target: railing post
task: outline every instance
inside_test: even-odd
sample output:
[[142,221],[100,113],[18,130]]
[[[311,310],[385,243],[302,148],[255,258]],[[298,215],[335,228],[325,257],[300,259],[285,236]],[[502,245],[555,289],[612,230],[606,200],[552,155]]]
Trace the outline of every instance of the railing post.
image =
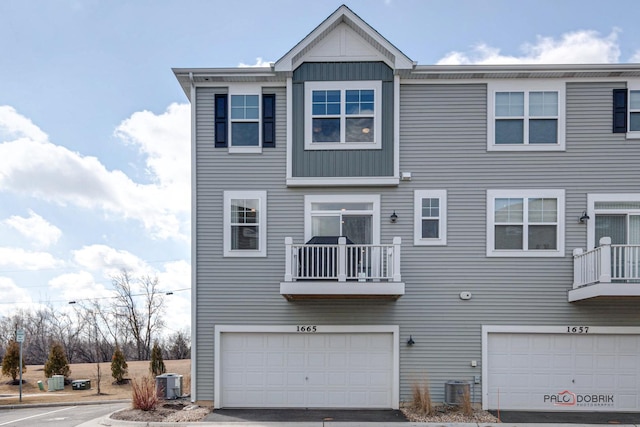
[[338,244],[337,263],[338,269],[337,274],[339,282],[346,282],[347,276],[347,270],[346,237],[338,237]]
[[578,258],[578,256],[583,254],[583,248],[577,248],[573,250],[574,264],[574,271],[573,287],[574,289],[584,284],[584,276],[583,272],[584,268],[584,262],[585,262],[584,258]]
[[599,242],[601,250],[600,253],[600,274],[599,281],[602,283],[611,283],[611,237],[602,237]]
[[401,282],[400,258],[401,246],[401,237],[394,237],[393,240],[393,282]]
[[285,269],[284,282],[292,282],[292,246],[293,242],[292,237],[285,237]]

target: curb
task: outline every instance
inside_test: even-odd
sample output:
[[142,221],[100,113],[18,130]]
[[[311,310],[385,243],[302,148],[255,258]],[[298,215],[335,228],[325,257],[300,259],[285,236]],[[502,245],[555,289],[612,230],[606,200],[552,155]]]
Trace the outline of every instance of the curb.
[[119,400],[101,400],[99,401],[65,402],[33,403],[18,404],[0,405],[0,410],[8,410],[24,408],[39,408],[48,407],[71,406],[79,406],[94,405],[107,404],[126,403],[131,402],[131,399],[121,399]]

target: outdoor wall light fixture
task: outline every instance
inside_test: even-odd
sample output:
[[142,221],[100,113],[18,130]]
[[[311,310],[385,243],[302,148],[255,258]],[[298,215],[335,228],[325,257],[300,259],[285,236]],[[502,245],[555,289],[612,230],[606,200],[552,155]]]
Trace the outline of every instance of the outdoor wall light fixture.
[[415,343],[414,339],[413,341],[411,334],[410,337],[407,342],[407,346],[413,346]]
[[583,211],[582,215],[579,219],[579,223],[587,223],[585,222],[591,218],[588,216],[586,211]]
[[396,223],[398,219],[398,215],[396,214],[395,209],[392,214],[390,216],[390,222],[392,223]]

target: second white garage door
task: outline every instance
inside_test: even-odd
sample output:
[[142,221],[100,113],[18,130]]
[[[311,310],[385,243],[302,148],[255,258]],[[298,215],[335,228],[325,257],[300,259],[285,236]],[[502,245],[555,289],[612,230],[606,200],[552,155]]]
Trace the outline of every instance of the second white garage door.
[[640,411],[640,335],[637,328],[602,328],[584,327],[541,327],[538,332],[519,332],[515,330],[485,333],[486,357],[484,361],[486,371],[484,385],[485,395],[484,406],[490,409],[580,411]]
[[348,408],[389,408],[393,406],[394,357],[392,333],[295,333],[227,332],[220,334],[220,377],[217,407]]

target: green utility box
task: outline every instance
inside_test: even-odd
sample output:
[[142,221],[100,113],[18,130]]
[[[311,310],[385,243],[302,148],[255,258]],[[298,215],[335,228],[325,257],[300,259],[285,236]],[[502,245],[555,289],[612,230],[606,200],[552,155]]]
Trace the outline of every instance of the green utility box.
[[76,380],[72,381],[71,385],[73,390],[87,390],[91,388],[91,380],[89,379],[79,379],[81,380]]

